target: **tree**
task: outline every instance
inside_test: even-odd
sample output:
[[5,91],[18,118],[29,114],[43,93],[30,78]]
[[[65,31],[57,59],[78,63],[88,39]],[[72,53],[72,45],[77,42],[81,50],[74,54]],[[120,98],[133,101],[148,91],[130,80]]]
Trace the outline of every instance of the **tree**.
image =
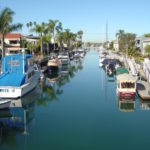
[[78,46],[79,44],[81,48],[82,47],[82,43],[83,31],[81,30],[77,32],[77,37],[79,41],[78,42]]
[[43,22],[44,23],[40,24],[35,23],[33,28],[31,29],[33,33],[34,32],[35,32],[39,34],[40,38],[41,45],[40,43],[41,49],[41,55],[43,55],[43,35],[46,31],[46,24]]
[[114,45],[113,47],[114,43],[113,40],[110,44],[109,48],[110,50],[114,50]]
[[150,38],[150,33],[148,33],[144,35],[145,37]]
[[31,43],[30,41],[28,44],[27,42],[27,48],[33,55],[33,51],[34,52],[36,48],[35,44]]
[[124,30],[119,30],[118,34],[117,32],[116,35],[117,37],[118,35],[119,46],[119,50],[125,52],[130,51],[127,53],[129,53],[133,55],[136,50],[135,46],[135,42],[136,34],[130,33],[125,33]]
[[0,30],[1,38],[2,52],[2,56],[5,56],[5,46],[4,41],[5,35],[11,32],[16,31],[22,28],[22,24],[19,23],[15,24],[11,23],[13,22],[13,16],[15,13],[9,8],[4,8],[0,13]]
[[26,24],[26,25],[29,31],[30,27],[32,27],[33,23],[31,21]]
[[49,44],[51,37],[49,34],[45,33],[43,36],[43,43],[47,45],[47,54],[49,54]]
[[74,48],[76,44],[77,34],[74,33],[69,30],[71,29],[65,29],[65,31],[63,33],[63,41],[68,45],[66,46],[70,49],[73,49]]
[[146,52],[150,55],[150,45],[147,45],[145,48]]
[[124,33],[124,30],[120,29],[116,34],[116,38],[119,40],[120,39],[123,34],[124,36],[125,31]]
[[81,41],[77,41],[76,45],[78,49],[79,48],[83,46],[82,45]]
[[48,28],[50,35],[52,35],[54,42],[54,51],[55,49],[55,39],[56,37],[55,36],[57,31],[58,34],[61,30],[62,32],[62,23],[58,21],[60,20],[49,20],[48,27]]
[[77,32],[77,35],[80,41],[81,40],[82,42],[83,31],[81,30]]
[[63,46],[64,40],[64,32],[59,32],[57,35],[56,39],[59,45],[61,50],[63,50],[64,46],[63,48],[64,44]]

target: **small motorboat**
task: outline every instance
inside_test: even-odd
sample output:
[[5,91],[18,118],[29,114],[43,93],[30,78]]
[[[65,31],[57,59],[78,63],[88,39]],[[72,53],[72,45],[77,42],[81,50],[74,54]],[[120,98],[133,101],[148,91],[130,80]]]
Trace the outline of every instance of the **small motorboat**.
[[77,59],[81,58],[80,57],[80,54],[77,52],[74,53],[74,58]]
[[136,78],[131,75],[127,74],[121,74],[117,76],[117,91],[118,97],[135,97],[136,93]]
[[105,66],[106,71],[108,75],[114,75],[116,71],[115,66],[114,64],[109,64]]
[[61,64],[64,65],[68,65],[70,62],[69,56],[67,55],[60,55],[57,57],[61,60]]
[[10,105],[11,101],[12,100],[0,100],[0,109],[8,109]]
[[47,67],[48,65],[48,72],[55,72],[59,70],[59,65],[62,63],[57,59],[50,59],[48,62]]
[[78,54],[79,52],[80,58],[83,58],[85,54],[83,49],[81,49],[77,50]]
[[137,82],[137,92],[140,98],[142,98],[142,100],[150,100],[150,84],[148,82],[140,80],[140,81]]

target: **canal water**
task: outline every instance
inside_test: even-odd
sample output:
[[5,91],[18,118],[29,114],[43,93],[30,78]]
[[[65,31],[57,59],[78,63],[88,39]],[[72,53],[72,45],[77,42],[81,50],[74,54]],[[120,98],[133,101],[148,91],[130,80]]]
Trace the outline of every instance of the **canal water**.
[[12,149],[19,150],[48,150],[46,149],[55,150],[98,150],[102,149],[127,150],[133,149],[138,150],[149,148],[150,134],[150,102],[142,102],[137,98],[134,100],[118,100],[116,96],[116,85],[115,78],[107,77],[103,69],[98,67],[99,57],[97,51],[92,50],[88,52],[83,60],[72,62],[71,66],[64,67],[60,73],[51,75],[46,77],[45,81],[41,82],[37,88],[33,92],[21,99],[12,102],[12,108],[9,110],[0,110],[0,150],[8,150]]

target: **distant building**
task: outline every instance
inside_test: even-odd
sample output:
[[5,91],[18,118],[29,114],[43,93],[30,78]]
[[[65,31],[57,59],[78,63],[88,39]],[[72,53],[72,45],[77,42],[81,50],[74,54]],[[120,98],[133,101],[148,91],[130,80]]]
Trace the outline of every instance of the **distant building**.
[[[35,46],[40,38],[36,36],[30,35],[22,35],[19,33],[9,33],[11,34],[6,34],[4,39],[5,51],[6,55],[14,54],[19,53],[21,52],[22,44],[23,40],[24,40],[29,43],[35,44]],[[1,43],[1,39],[0,41],[0,49],[2,48]],[[1,34],[0,37],[1,38]]]
[[[6,33],[4,42],[6,55],[16,53],[21,50],[21,34],[19,33],[10,33],[12,34],[7,34]],[[2,47],[0,42],[0,44],[0,50]],[[1,34],[0,37],[1,39]]]
[[145,47],[148,45],[150,45],[150,38],[149,38],[142,36],[141,37],[137,37],[136,40],[136,47],[138,48],[142,55],[145,55],[146,54]]
[[30,35],[23,35],[21,36],[22,40],[25,40],[29,43],[35,44],[36,46],[36,44],[40,38],[41,37]]
[[116,39],[113,43],[113,47],[117,53],[119,50],[119,44],[117,40]]

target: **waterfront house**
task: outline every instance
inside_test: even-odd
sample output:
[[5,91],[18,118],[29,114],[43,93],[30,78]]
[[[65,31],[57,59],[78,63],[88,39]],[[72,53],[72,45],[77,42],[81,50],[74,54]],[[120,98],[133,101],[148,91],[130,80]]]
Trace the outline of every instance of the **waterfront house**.
[[136,44],[135,44],[137,48],[138,48],[142,55],[145,55],[146,54],[145,49],[146,46],[149,45],[150,45],[150,38],[144,37],[146,36],[140,36],[142,37],[137,37],[136,40]]
[[[6,34],[5,36],[5,40],[4,41],[5,47],[6,55],[17,53],[21,50],[21,34],[19,33],[9,33],[11,34]],[[0,50],[1,48],[1,41],[0,43]],[[1,39],[1,34],[0,37]]]
[[25,40],[29,43],[31,43],[35,45],[37,44],[38,40],[40,40],[40,37],[31,35],[23,35],[21,36],[22,40]]

